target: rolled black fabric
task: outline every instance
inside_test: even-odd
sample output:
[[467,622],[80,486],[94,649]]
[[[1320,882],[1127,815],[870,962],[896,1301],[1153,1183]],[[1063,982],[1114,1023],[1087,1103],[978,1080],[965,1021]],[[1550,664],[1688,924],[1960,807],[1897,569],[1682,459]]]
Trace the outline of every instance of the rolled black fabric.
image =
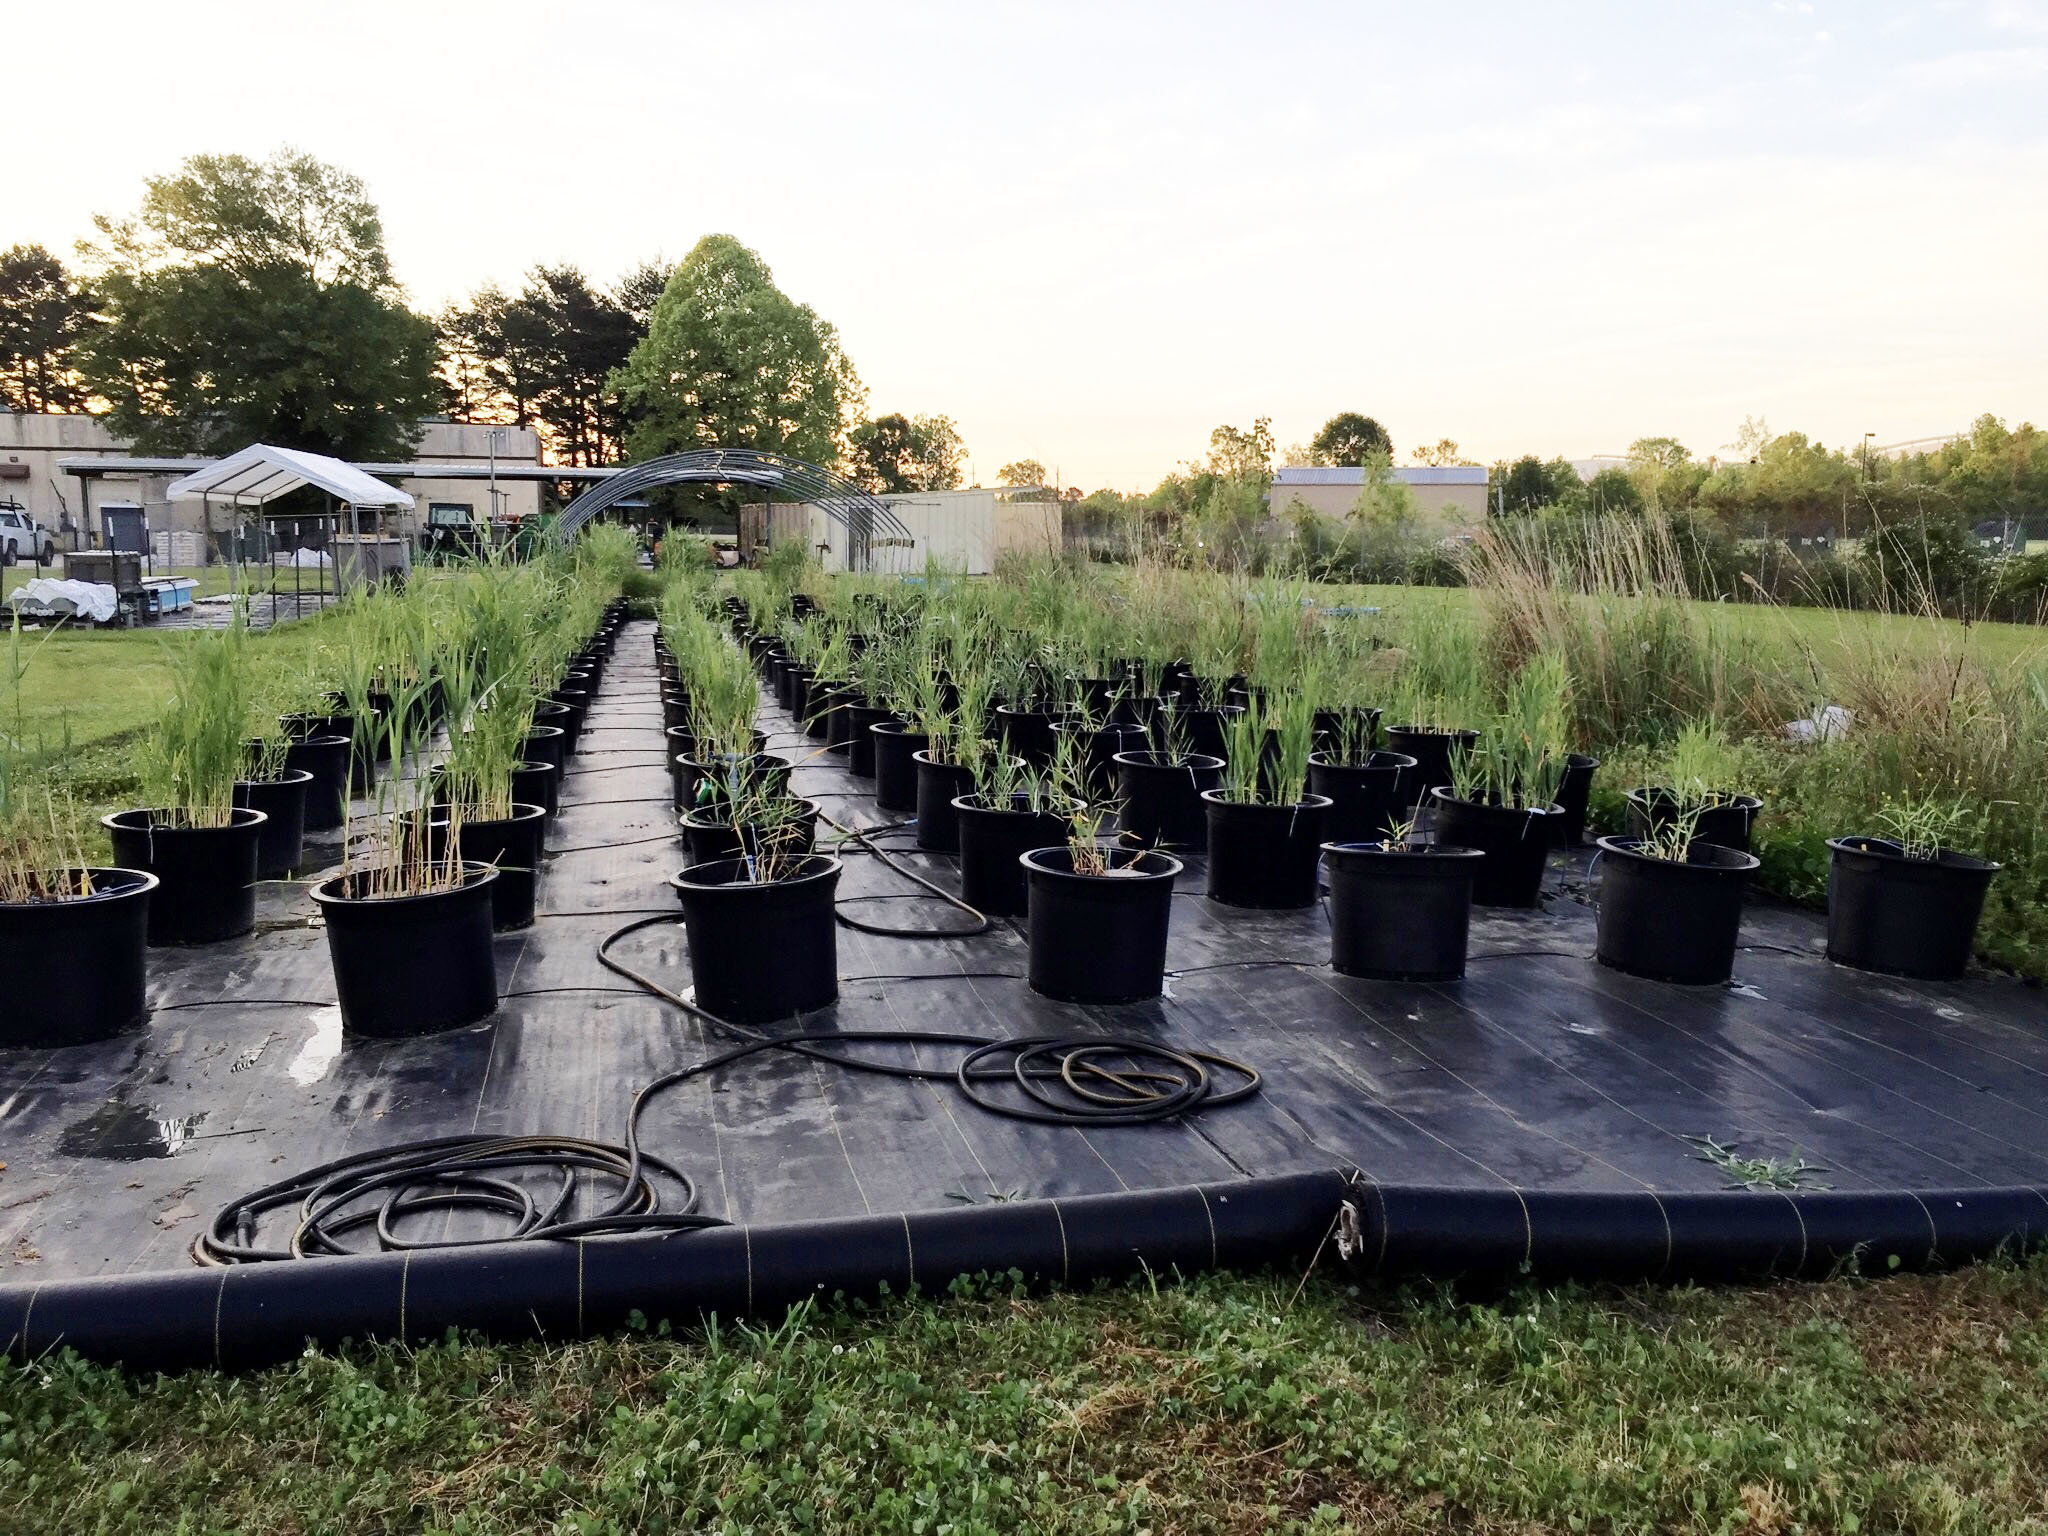
[[1380,1185],[1359,1177],[1347,1196],[1342,1248],[1354,1270],[1367,1274],[1495,1281],[1506,1279],[1703,1281],[1826,1276],[1853,1264],[1870,1273],[1930,1268],[2033,1247],[2048,1237],[2048,1192],[2029,1186],[1929,1191],[1734,1191],[1661,1194],[1645,1190],[1584,1192]]
[[562,1338],[617,1328],[634,1312],[688,1326],[704,1316],[767,1316],[808,1298],[942,1293],[959,1274],[1017,1269],[1033,1284],[1077,1284],[1134,1273],[1305,1261],[1331,1228],[1346,1179],[1333,1170],[1215,1185],[766,1226],[731,1226],[647,1236],[532,1241],[103,1277],[0,1288],[0,1346],[21,1360],[67,1345],[88,1358],[138,1369],[253,1368],[290,1359],[309,1343],[330,1348],[348,1340],[428,1341],[455,1327],[499,1339]]

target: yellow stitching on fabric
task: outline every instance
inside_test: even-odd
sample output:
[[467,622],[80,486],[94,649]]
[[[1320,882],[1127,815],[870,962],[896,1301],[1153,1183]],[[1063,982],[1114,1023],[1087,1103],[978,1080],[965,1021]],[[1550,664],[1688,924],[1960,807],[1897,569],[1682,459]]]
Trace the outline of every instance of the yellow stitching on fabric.
[[1801,1211],[1792,1196],[1781,1192],[1781,1196],[1792,1210],[1799,1225],[1801,1241],[1800,1257],[1795,1273],[1803,1273],[1810,1249],[1810,1237]]
[[1653,1189],[1648,1192],[1658,1210],[1664,1227],[1666,1243],[1664,1259],[1657,1276],[1660,1281],[1669,1270],[1675,1258],[1675,1241],[1668,1213],[1660,1198]]
[[224,1369],[221,1338],[225,1288],[231,1269],[224,1266],[217,1291],[213,1333],[213,1341],[216,1369]]
[[909,1278],[908,1283],[910,1288],[914,1290],[917,1284],[915,1271],[914,1248],[907,1212],[899,1216],[904,1229],[906,1241],[906,1258]]
[[1062,1252],[1062,1266],[1061,1285],[1066,1285],[1070,1278],[1070,1257],[1063,1217],[1057,1199],[1049,1201],[1059,1229]]
[[746,1269],[746,1310],[750,1317],[754,1310],[754,1291],[750,1227],[742,1225],[741,1229],[745,1253]]
[[407,1312],[409,1292],[409,1272],[413,1254],[411,1250],[407,1250],[404,1255],[401,1272],[401,1285],[399,1303],[399,1341],[402,1345],[407,1342],[408,1334]]
[[1382,1243],[1372,1271],[1376,1275],[1383,1270],[1390,1240],[1390,1212],[1385,1199],[1383,1191],[1376,1181],[1369,1178],[1368,1185],[1380,1210],[1380,1222],[1382,1230]]
[[1533,1221],[1523,1193],[1517,1188],[1511,1185],[1511,1191],[1515,1194],[1523,1216],[1525,1228],[1525,1250],[1523,1262],[1524,1273],[1533,1268]]
[[23,1315],[19,1337],[21,1345],[23,1363],[27,1364],[31,1359],[31,1330],[33,1310],[44,1283],[39,1281],[31,1290]]
[[1200,1186],[1196,1186],[1195,1192],[1201,1198],[1209,1228],[1209,1233],[1211,1240],[1211,1268],[1218,1267],[1220,1263],[1218,1240],[1212,1211],[1206,1193]]
[[577,1263],[577,1309],[576,1326],[579,1337],[585,1332],[585,1239],[580,1237],[575,1240]]
[[1909,1190],[1908,1194],[1920,1208],[1929,1225],[1930,1241],[1928,1252],[1928,1262],[1933,1262],[1938,1252],[1938,1229],[1930,1209],[1918,1195]]

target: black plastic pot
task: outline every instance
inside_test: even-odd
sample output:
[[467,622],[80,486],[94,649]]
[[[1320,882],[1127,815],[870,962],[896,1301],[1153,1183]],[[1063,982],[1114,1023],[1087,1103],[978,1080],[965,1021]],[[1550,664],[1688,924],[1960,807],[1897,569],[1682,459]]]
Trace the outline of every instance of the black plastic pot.
[[1174,881],[1184,867],[1180,860],[1159,851],[1101,848],[1101,856],[1114,873],[1097,877],[1073,872],[1070,848],[1063,844],[1025,853],[1020,859],[1027,881],[1029,986],[1045,997],[1085,1004],[1133,1003],[1158,996],[1162,987]]
[[873,743],[875,774],[875,800],[878,809],[901,814],[914,814],[918,806],[917,774],[913,754],[924,750],[927,745],[927,735],[905,723],[891,719],[870,726],[870,736]]
[[1049,767],[1053,754],[1053,725],[1058,716],[1048,710],[1004,705],[994,711],[997,732],[1005,750],[1036,768]]
[[1332,967],[1341,974],[1369,979],[1418,982],[1443,982],[1461,979],[1465,971],[1474,880],[1484,856],[1476,850],[1442,845],[1408,846],[1393,851],[1376,844],[1330,843],[1321,850],[1328,887]]
[[875,745],[871,730],[873,726],[892,717],[892,712],[888,709],[850,701],[844,708],[848,726],[848,771],[857,777],[872,778],[876,774]]
[[560,706],[568,713],[557,722],[563,726],[566,735],[565,752],[572,756],[578,749],[591,694],[576,688],[565,687],[554,690],[547,701]]
[[716,759],[692,758],[683,760],[679,765],[681,773],[679,808],[686,810],[724,802],[730,798],[730,786],[738,786],[745,792],[759,790],[771,793],[786,793],[793,765],[779,754],[756,752],[744,758],[725,756]]
[[825,712],[825,744],[829,750],[845,750],[850,747],[853,727],[852,710],[861,696],[859,689],[843,684],[830,694]]
[[143,1021],[146,1015],[146,951],[149,908],[159,883],[153,874],[131,869],[91,868],[95,894],[75,900],[0,904],[0,974],[9,980],[0,990],[0,1048],[55,1048],[104,1039]]
[[351,742],[344,734],[294,738],[287,745],[283,761],[285,769],[305,771],[312,777],[304,795],[303,831],[323,831],[341,827],[346,819]]
[[1370,751],[1365,762],[1356,764],[1333,761],[1329,752],[1318,751],[1310,755],[1307,789],[1332,801],[1328,819],[1328,839],[1334,843],[1375,842],[1389,838],[1394,823],[1406,820],[1412,807],[1402,801],[1403,778],[1417,767],[1412,756],[1390,751]]
[[[680,820],[687,854],[694,865],[755,855],[764,845],[757,825],[748,824],[735,828],[730,819],[713,810],[687,812]],[[803,814],[779,829],[768,844],[786,858],[810,854],[814,850],[819,807],[815,801],[802,801]]]
[[259,811],[240,808],[232,810],[229,825],[218,828],[179,828],[160,824],[161,810],[137,809],[108,814],[100,819],[109,832],[116,865],[156,875],[161,887],[149,904],[148,941],[151,945],[210,943],[246,934],[254,928],[259,839],[264,817]]
[[697,1006],[720,1018],[750,1024],[786,1019],[830,1005],[837,995],[835,895],[842,867],[838,859],[814,854],[794,865],[789,877],[767,883],[749,883],[747,862],[737,859],[692,866],[671,878],[684,913]]
[[1553,844],[1560,847],[1578,847],[1582,842],[1587,818],[1589,797],[1595,771],[1599,767],[1600,759],[1582,754],[1568,754],[1557,793],[1556,803],[1562,814],[1552,824]]
[[313,776],[309,771],[286,768],[277,779],[238,781],[234,787],[234,804],[261,812],[265,818],[258,830],[257,880],[278,880],[292,878],[302,862],[306,811]]
[[1534,907],[1539,901],[1551,841],[1550,820],[1559,814],[1555,806],[1523,809],[1457,799],[1448,788],[1438,787],[1431,791],[1436,810],[1436,840],[1448,845],[1478,849],[1486,856],[1474,880],[1473,900],[1487,906]]
[[[547,816],[543,805],[515,802],[510,818],[464,818],[456,828],[456,855],[463,863],[494,866],[499,876],[491,885],[492,923],[498,932],[528,928],[534,920]],[[429,824],[429,846],[434,858],[445,858],[449,821],[440,813]]]
[[381,1038],[423,1035],[474,1023],[494,1013],[498,1001],[493,944],[492,886],[503,876],[489,866],[466,865],[461,885],[417,895],[378,897],[355,896],[357,876],[342,875],[317,883],[311,892],[323,915],[345,1034]]
[[[1369,706],[1354,706],[1340,709],[1314,711],[1312,729],[1321,749],[1334,754],[1343,749],[1346,734],[1361,737],[1368,751],[1376,747],[1382,710]],[[1347,725],[1354,721],[1361,723],[1347,731]]]
[[1029,810],[1027,796],[1016,795],[1008,808],[981,804],[970,795],[956,798],[951,804],[957,820],[962,899],[978,911],[989,916],[1021,915],[1026,909],[1027,887],[1021,856],[1030,851],[1062,845],[1068,834],[1068,822],[1060,815]]
[[1083,767],[1083,779],[1087,795],[1105,801],[1115,792],[1119,772],[1116,758],[1119,753],[1144,751],[1150,747],[1150,740],[1142,728],[1127,724],[1110,724],[1090,730],[1077,721],[1062,720],[1054,724],[1055,739],[1070,738],[1077,744]]
[[352,739],[354,734],[354,717],[346,712],[299,712],[283,714],[278,717],[280,728],[287,737],[293,740],[338,736]]
[[555,727],[563,732],[561,755],[564,763],[572,756],[576,747],[577,733],[570,706],[544,701],[537,704],[534,709],[535,730],[545,727]]
[[1925,980],[1955,980],[1966,970],[1988,885],[2001,865],[1971,855],[1942,849],[1934,858],[1908,857],[1899,843],[1875,837],[1853,836],[1831,840],[1826,956],[1838,963],[1865,970]]
[[530,731],[521,747],[521,757],[523,761],[548,764],[560,773],[564,764],[564,733],[559,726],[537,724]]
[[1318,893],[1317,867],[1331,803],[1327,797],[1307,793],[1299,803],[1278,805],[1227,800],[1220,789],[1201,794],[1208,823],[1208,859],[1205,895],[1227,905],[1252,908],[1298,908],[1314,904]]
[[931,851],[954,852],[959,848],[958,822],[953,801],[972,793],[975,787],[973,771],[963,765],[934,762],[927,750],[913,753],[916,777],[916,842],[919,847]]
[[1732,974],[1747,879],[1760,861],[1748,853],[1694,840],[1683,862],[1644,855],[1638,838],[1598,838],[1600,878],[1596,955],[1600,963],[1634,976],[1678,984],[1707,985],[1726,983]]
[[1450,764],[1454,748],[1470,749],[1477,741],[1477,733],[1469,730],[1444,730],[1412,725],[1395,725],[1386,729],[1389,750],[1414,758],[1417,764],[1402,783],[1401,791],[1409,806],[1428,806],[1430,791],[1450,784],[1452,780]]
[[[1763,805],[1759,798],[1727,792],[1716,792],[1717,803],[1701,811],[1694,825],[1692,840],[1749,852],[1753,824]],[[1679,801],[1671,791],[1657,787],[1641,787],[1626,792],[1630,836],[1647,839],[1679,819]]]
[[558,805],[560,770],[553,765],[543,762],[520,762],[512,771],[510,777],[510,791],[514,803],[540,804],[549,816],[555,815]]
[[1162,713],[1155,720],[1155,744],[1162,750],[1183,749],[1191,754],[1228,759],[1226,728],[1229,718],[1243,712],[1243,705],[1231,705],[1210,709],[1185,705],[1176,711]]
[[1201,798],[1204,792],[1221,786],[1225,759],[1210,755],[1173,756],[1165,751],[1120,751],[1114,759],[1118,774],[1119,823],[1121,839],[1135,846],[1199,852],[1208,848],[1208,820]]

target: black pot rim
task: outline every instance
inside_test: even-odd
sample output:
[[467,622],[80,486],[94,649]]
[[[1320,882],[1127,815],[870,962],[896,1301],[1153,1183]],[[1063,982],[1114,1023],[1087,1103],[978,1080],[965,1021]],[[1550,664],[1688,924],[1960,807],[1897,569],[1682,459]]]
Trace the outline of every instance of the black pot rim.
[[[525,823],[547,816],[545,806],[515,801],[513,805],[513,815],[501,818],[480,818],[464,817],[462,827],[507,827]],[[446,815],[449,806],[434,808],[434,814],[429,817],[429,825],[448,826],[450,822]]]
[[1508,815],[1521,815],[1539,819],[1564,815],[1563,808],[1559,805],[1512,807],[1485,801],[1466,800],[1456,795],[1450,786],[1433,786],[1430,791],[1431,796],[1444,804],[1456,805],[1479,811]]
[[1452,863],[1485,858],[1484,850],[1449,844],[1409,844],[1398,850],[1388,849],[1378,842],[1324,842],[1320,848],[1325,860],[1335,856],[1341,861],[1383,861],[1393,865],[1408,866],[1433,862]]
[[164,807],[141,807],[104,814],[100,819],[101,824],[111,830],[143,832],[153,835],[177,835],[244,830],[260,825],[268,819],[266,813],[243,807],[233,807],[227,826],[206,828],[152,825],[146,822],[139,824],[129,818],[166,814]]
[[[1077,874],[1072,869],[1047,866],[1039,857],[1048,853],[1070,858],[1068,847],[1061,847],[1030,850],[1019,856],[1020,862],[1030,872],[1057,879],[1084,882],[1088,884],[1153,882],[1172,879],[1184,871],[1185,865],[1182,860],[1156,849],[1133,850],[1112,845],[1097,845],[1105,860],[1121,854],[1130,860],[1123,867],[1137,869],[1137,873],[1099,876]],[[1136,868],[1140,862],[1155,860],[1171,867]]]
[[325,745],[336,744],[345,746],[351,744],[351,737],[336,734],[291,738],[289,745],[293,747],[311,745]]
[[[994,806],[980,803],[976,795],[955,796],[949,802],[956,811],[992,816],[1065,819],[1067,813],[1059,811],[1044,811]],[[1074,802],[1073,810],[1086,810],[1087,802]]]
[[[263,779],[236,779],[236,787],[267,787],[300,783],[312,783],[314,776],[311,770],[299,769],[288,769],[274,777]],[[332,738],[338,741],[342,738]]]
[[1258,800],[1244,801],[1227,798],[1223,789],[1200,791],[1200,798],[1206,803],[1246,809],[1276,812],[1297,812],[1302,810],[1328,808],[1335,803],[1331,797],[1305,792],[1297,802],[1281,803]]
[[552,763],[528,761],[523,759],[514,766],[513,772],[559,772],[558,765]]
[[1409,723],[1385,725],[1385,729],[1391,734],[1395,732],[1452,739],[1468,738],[1477,741],[1478,731],[1468,728],[1450,728]]
[[1227,765],[1224,758],[1208,754],[1188,753],[1177,755],[1153,749],[1142,749],[1114,753],[1111,760],[1121,765],[1167,770],[1176,769],[1221,769]]
[[41,901],[21,903],[0,902],[0,910],[20,912],[50,910],[60,908],[81,908],[148,893],[155,890],[161,883],[159,877],[150,872],[117,866],[66,866],[65,873],[82,871],[98,879],[103,876],[124,877],[127,882],[116,889],[95,891],[91,895],[59,901]]
[[1311,752],[1308,759],[1311,765],[1343,771],[1399,771],[1420,766],[1417,759],[1408,754],[1378,748],[1370,750],[1366,763],[1333,762],[1331,753],[1321,750]]
[[[1605,853],[1645,864],[1654,864],[1673,870],[1684,869],[1719,875],[1751,872],[1760,867],[1761,860],[1755,855],[1714,843],[1695,840],[1688,845],[1688,857],[1683,861],[1663,859],[1640,852],[1642,839],[1616,835],[1597,837],[1596,846]],[[1695,850],[1713,855],[1708,861],[1696,861],[1691,857]]]
[[392,896],[348,896],[339,887],[351,876],[346,873],[330,876],[310,884],[310,893],[314,901],[323,906],[390,909],[407,904],[431,903],[437,899],[470,891],[499,877],[498,866],[474,861],[462,861],[463,879],[459,886],[427,892],[409,893]]
[[1852,834],[1827,840],[1830,851],[1856,856],[1864,856],[1892,864],[1923,868],[1940,868],[1969,873],[1994,873],[2003,868],[2001,863],[1959,850],[1939,849],[1934,860],[1909,857],[1895,840],[1868,835]]
[[[683,812],[679,819],[683,827],[698,830],[705,830],[733,826],[726,818],[705,819],[702,809]],[[822,809],[816,800],[797,796],[790,796],[799,804],[806,807],[812,816],[820,815]]]
[[841,861],[831,855],[811,853],[793,862],[804,866],[801,872],[770,882],[694,879],[708,872],[733,870],[744,866],[748,861],[742,858],[709,861],[679,871],[669,879],[670,886],[680,891],[686,886],[693,890],[720,890],[771,893],[813,885],[837,875],[842,869]]
[[566,734],[564,727],[536,724],[526,734],[526,739],[531,740],[536,737],[555,736],[562,736]]
[[[1719,797],[1716,802],[1703,808],[1708,811],[1742,810],[1754,813],[1763,809],[1764,802],[1757,796],[1716,790],[1707,792]],[[1645,785],[1623,791],[1625,800],[1635,804],[1647,806],[1652,796],[1659,796],[1675,802],[1678,795],[1667,787]]]
[[870,724],[868,728],[871,733],[878,734],[916,736],[924,739],[927,733],[914,729],[910,723],[890,718],[886,718]]
[[972,770],[964,764],[937,761],[931,758],[928,749],[918,749],[911,754],[913,761],[930,767],[971,774]]

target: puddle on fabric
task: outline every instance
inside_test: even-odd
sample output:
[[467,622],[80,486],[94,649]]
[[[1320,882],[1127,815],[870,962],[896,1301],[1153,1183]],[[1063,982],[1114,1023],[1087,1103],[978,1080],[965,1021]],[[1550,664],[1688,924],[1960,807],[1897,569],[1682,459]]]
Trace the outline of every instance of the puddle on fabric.
[[168,1158],[181,1151],[207,1117],[206,1111],[169,1119],[160,1117],[153,1109],[135,1106],[116,1099],[103,1102],[93,1113],[66,1127],[59,1139],[58,1152],[70,1156],[121,1162]]
[[310,1086],[325,1076],[339,1057],[343,1042],[341,1009],[335,1005],[314,1010],[309,1016],[312,1032],[286,1068],[288,1075],[301,1086]]

